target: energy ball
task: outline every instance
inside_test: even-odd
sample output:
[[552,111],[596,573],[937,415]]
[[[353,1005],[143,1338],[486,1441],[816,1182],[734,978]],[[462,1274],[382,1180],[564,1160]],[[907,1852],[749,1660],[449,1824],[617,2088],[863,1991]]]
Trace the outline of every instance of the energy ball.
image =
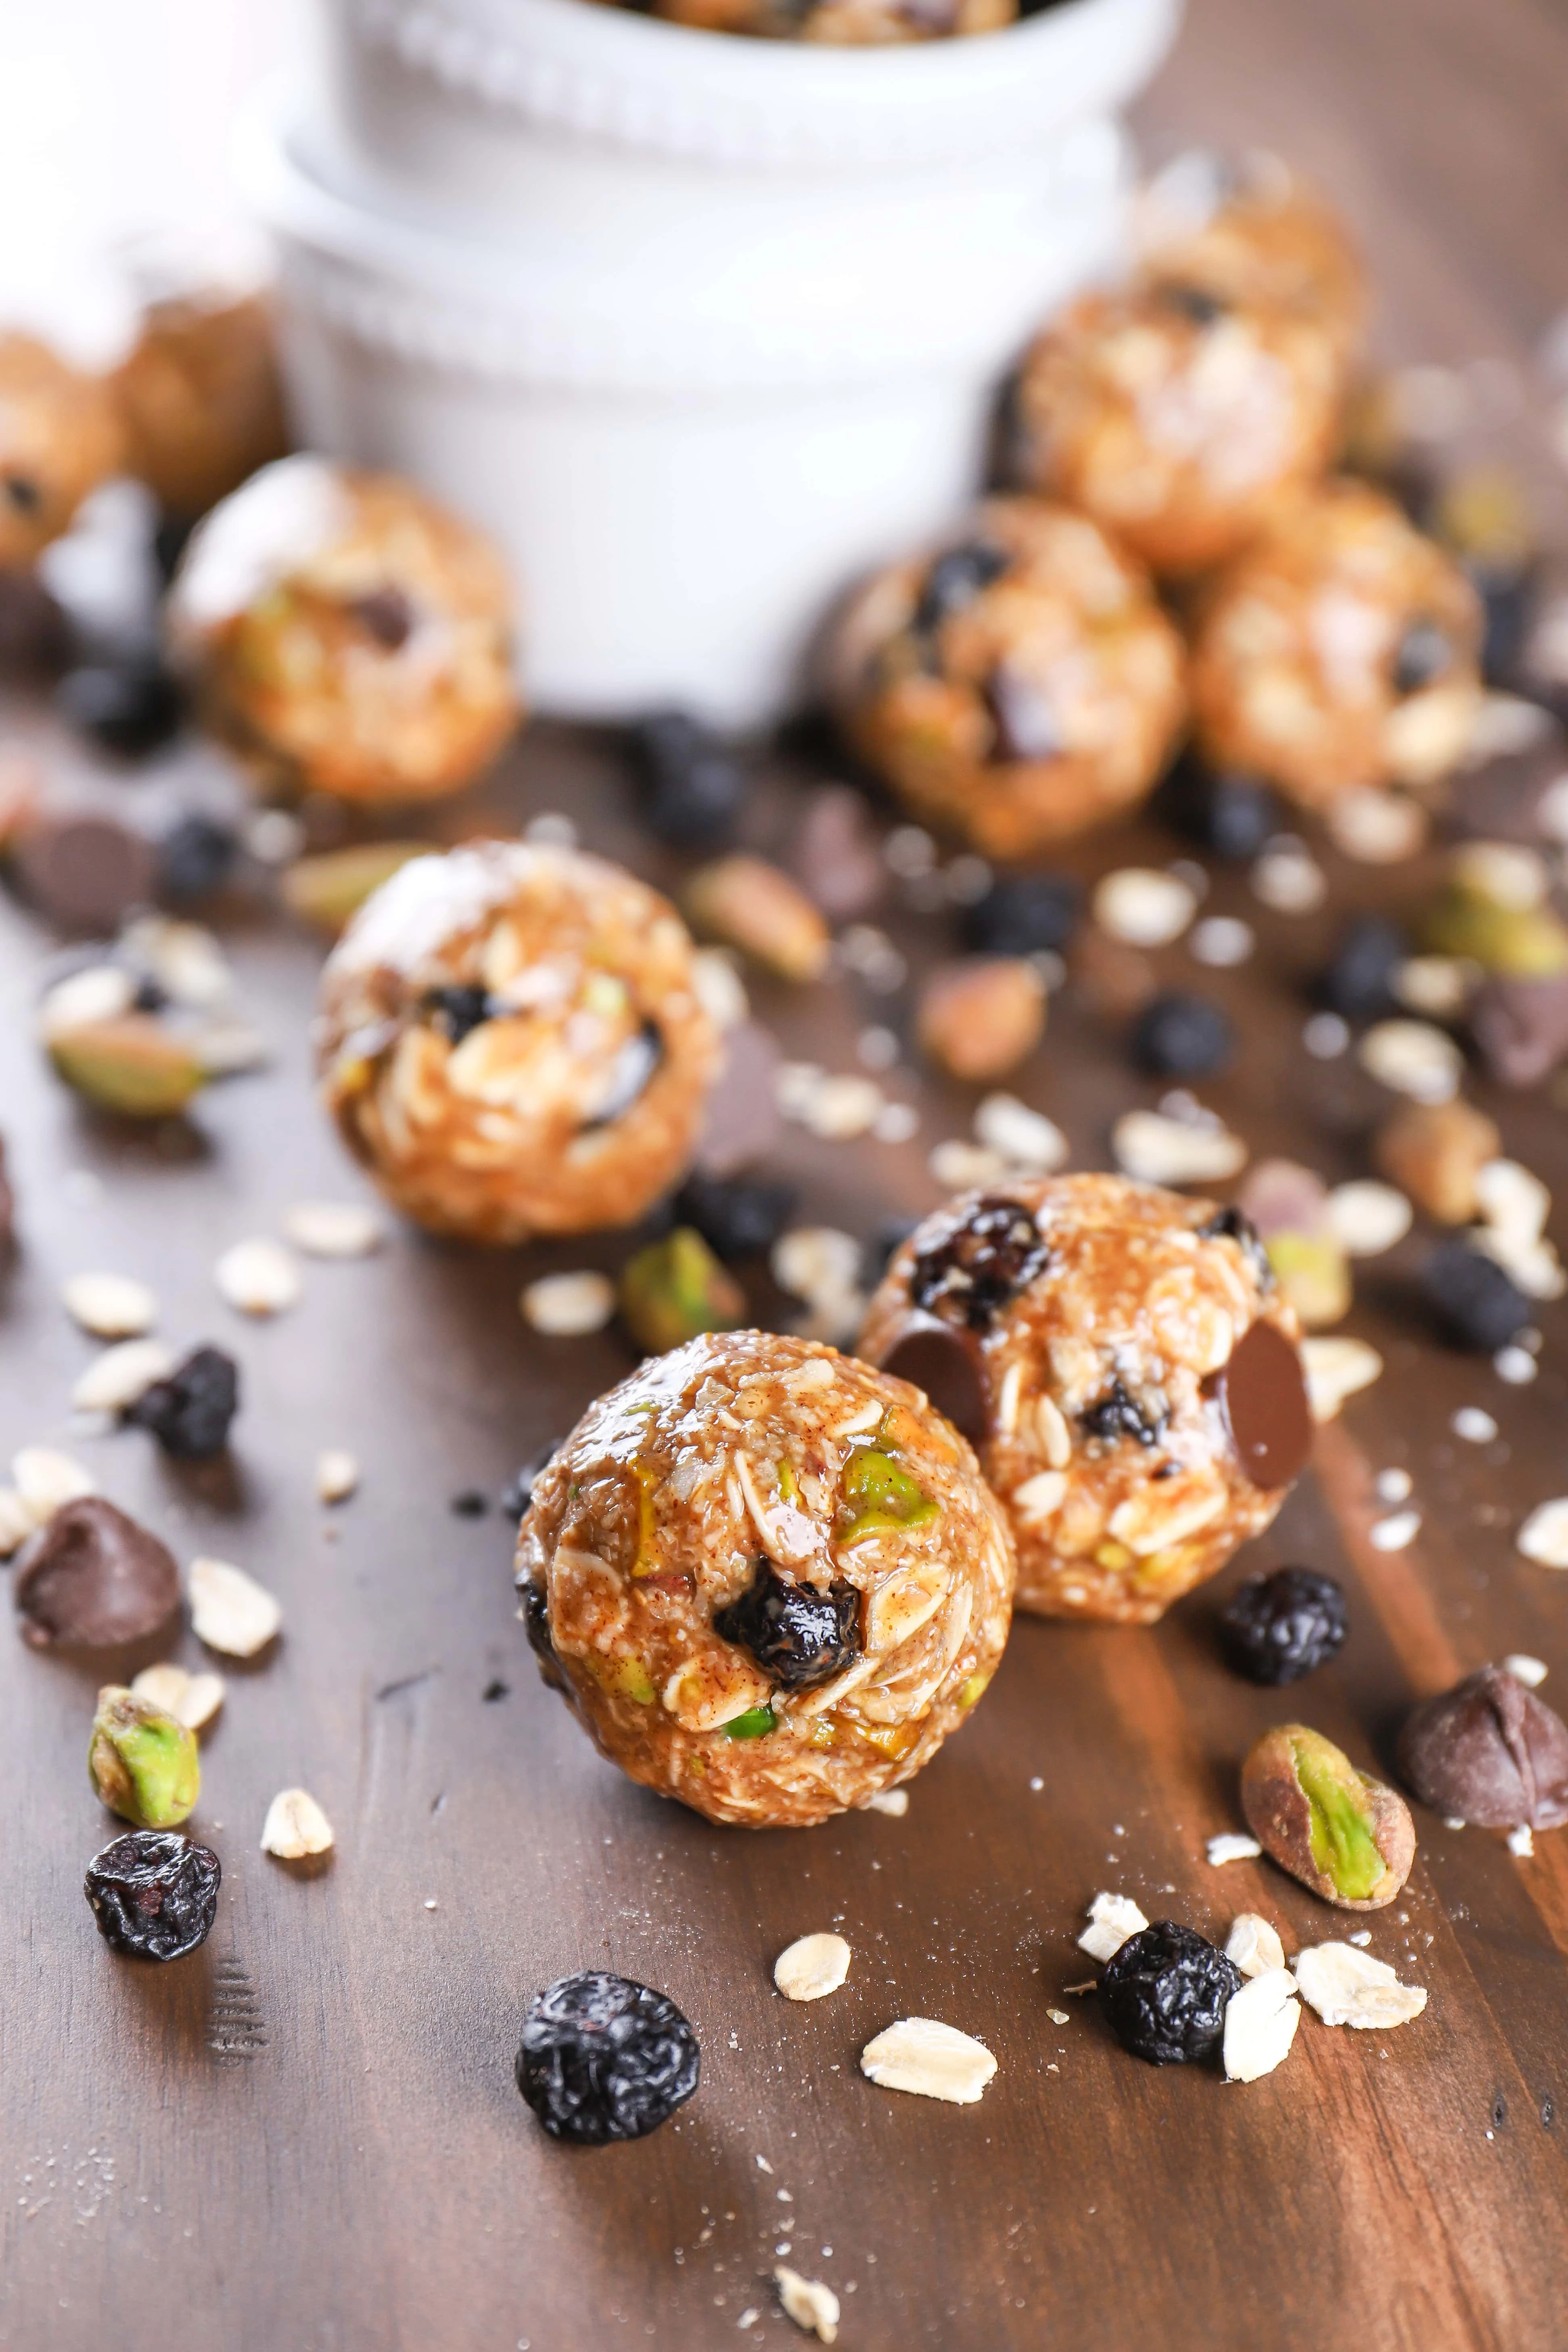
[[986,856],[1019,861],[1131,807],[1152,789],[1184,714],[1181,639],[1156,604],[1143,572],[1087,519],[1036,499],[1001,497],[983,503],[960,537],[940,549],[883,571],[860,592],[843,618],[831,658],[830,688],[846,736],[917,814],[965,837]]
[[1160,573],[1184,574],[1227,560],[1251,541],[1329,462],[1338,428],[1343,365],[1334,334],[1317,316],[1224,299],[1202,287],[1163,277],[1120,292],[1084,297],[1038,339],[1026,356],[1017,384],[1016,466],[1025,486],[1082,509],[1121,545]]
[[1134,225],[1139,272],[1144,282],[1184,285],[1234,307],[1279,310],[1319,320],[1331,333],[1343,363],[1348,363],[1359,345],[1367,306],[1366,280],[1361,262],[1340,220],[1279,159],[1262,153],[1233,158],[1197,149],[1174,159],[1148,184],[1137,202]]
[[1394,782],[1433,782],[1455,764],[1469,740],[1479,694],[1480,606],[1461,569],[1380,493],[1356,483],[1337,480],[1316,490],[1217,582],[1196,635],[1191,673],[1194,712],[1202,748],[1213,765],[1245,769],[1273,782],[1306,808],[1321,808],[1346,789]]
[[590,855],[516,843],[484,842],[410,861],[375,892],[350,925],[324,970],[316,1043],[321,1094],[349,1146],[395,1205],[428,1229],[494,1244],[629,1223],[676,1181],[690,1159],[720,1047],[717,1033],[697,993],[689,937],[668,901],[627,873]]
[[816,1342],[751,1330],[705,1335],[642,1367],[589,1410],[535,1486],[516,1555],[523,1617],[545,1677],[560,1688],[602,1752],[634,1779],[718,1821],[758,1827],[813,1824],[911,1778],[969,1713],[998,1664],[1009,1626],[1015,1561],[1004,1516],[968,1445],[911,1387]]
[[19,333],[0,333],[0,571],[23,568],[68,528],[82,500],[114,471],[121,455],[114,398],[101,380],[76,371],[41,342]]
[[1013,22],[1017,13],[1016,0],[654,0],[654,14],[698,29],[837,46],[887,46],[989,32]]
[[125,434],[127,469],[151,487],[165,509],[176,517],[197,517],[235,489],[259,467],[280,457],[287,446],[270,306],[262,296],[194,291],[151,302],[142,317],[138,341],[112,380]]
[[265,467],[214,509],[191,537],[169,596],[168,622],[172,656],[191,678],[208,724],[269,782],[310,788],[355,803],[430,800],[459,790],[493,757],[517,724],[521,709],[510,663],[512,598],[501,558],[479,533],[403,481],[298,455]]
[[1016,1605],[1041,1614],[1150,1623],[1270,1523],[1310,1453],[1312,1431],[1293,1314],[1278,1293],[1262,1247],[1240,1213],[1117,1177],[1081,1173],[962,1196],[923,1222],[896,1253],[870,1306],[859,1352],[920,1387],[973,1443],[1011,1520],[1019,1562]]

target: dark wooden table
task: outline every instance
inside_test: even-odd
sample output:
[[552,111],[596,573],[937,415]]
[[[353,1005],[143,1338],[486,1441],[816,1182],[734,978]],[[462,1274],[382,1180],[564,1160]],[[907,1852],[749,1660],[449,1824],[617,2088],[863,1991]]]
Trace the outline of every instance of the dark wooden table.
[[[507,1525],[454,1516],[450,1497],[504,1479],[628,1363],[617,1339],[542,1342],[517,1316],[524,1272],[618,1259],[618,1243],[488,1256],[400,1234],[371,1261],[308,1266],[304,1302],[271,1326],[241,1323],[213,1291],[215,1256],[300,1197],[358,1190],[310,1099],[306,1037],[319,951],[286,924],[237,921],[227,944],[278,1055],[269,1073],[213,1090],[191,1128],[128,1137],[86,1117],[41,1069],[25,1010],[48,941],[10,907],[0,915],[0,1118],[10,1142],[24,1244],[4,1292],[0,1447],[63,1443],[177,1549],[236,1559],[279,1593],[288,1615],[277,1654],[230,1674],[196,1823],[225,1860],[219,1923],[200,1958],[162,1972],[115,1965],[93,1931],[79,1877],[104,1829],[82,1770],[94,1674],[0,1641],[5,1934],[0,1935],[0,2343],[18,2352],[215,2342],[233,2352],[558,2352],[646,2341],[680,2349],[795,2338],[766,2281],[779,2252],[841,2294],[846,2347],[1247,2348],[1559,2347],[1568,2241],[1568,1854],[1548,1835],[1532,1861],[1421,1815],[1417,1868],[1371,1947],[1432,1991],[1424,2018],[1386,2035],[1303,2026],[1286,2066],[1251,2088],[1132,2062],[1071,1985],[1089,1973],[1072,1940],[1101,1885],[1217,1933],[1244,1906],[1277,1918],[1289,1950],[1346,1925],[1262,1863],[1209,1868],[1205,1838],[1237,1825],[1236,1764],[1259,1727],[1300,1710],[1369,1763],[1411,1697],[1508,1651],[1537,1653],[1568,1690],[1568,1584],[1511,1550],[1524,1511],[1566,1486],[1563,1309],[1545,1309],[1543,1372],[1521,1391],[1426,1339],[1409,1289],[1421,1237],[1363,1271],[1349,1328],[1384,1349],[1389,1372],[1320,1439],[1316,1466],[1243,1569],[1292,1559],[1344,1578],[1354,1627],[1342,1658],[1287,1701],[1238,1684],[1215,1660],[1209,1591],[1151,1633],[1021,1624],[977,1718],[914,1786],[906,1820],[857,1815],[807,1834],[719,1832],[620,1780],[538,1683],[513,1612]],[[1568,287],[1568,26],[1545,2],[1198,0],[1180,52],[1144,114],[1157,149],[1199,135],[1277,145],[1323,177],[1355,216],[1382,283],[1387,348],[1453,362],[1501,357],[1521,369]],[[702,2091],[673,2126],[636,2147],[572,2154],[543,2140],[511,2084],[522,2007],[545,1979],[599,1964],[667,1987],[702,2036]],[[1333,908],[1309,920],[1266,916],[1226,874],[1210,904],[1259,921],[1258,959],[1212,982],[1244,1025],[1243,1055],[1209,1097],[1261,1152],[1287,1150],[1335,1178],[1365,1171],[1365,1129],[1386,1099],[1350,1065],[1302,1054],[1303,982],[1345,907],[1416,886],[1332,862]],[[247,1381],[232,1474],[177,1475],[141,1436],[79,1437],[66,1399],[89,1350],[58,1304],[61,1278],[89,1266],[146,1276],[173,1338],[232,1345]],[[935,1199],[924,1152],[965,1128],[972,1097],[923,1080],[917,1145],[788,1143],[806,1213],[860,1233]],[[569,806],[590,843],[662,876],[603,746],[536,730],[489,795],[506,818]],[[1151,1095],[1093,1014],[1065,999],[1022,1089],[1067,1127],[1079,1165],[1105,1164],[1111,1118]],[[918,2012],[981,2034],[1000,2060],[983,2105],[960,2110],[873,2090],[855,2063],[873,2030]],[[844,981],[755,998],[793,1050],[847,1069],[858,1028],[889,1010]],[[268,1798],[295,1780],[316,1792],[339,1833],[331,1867],[301,1878],[258,1851]],[[797,1933],[835,1924],[856,1951],[845,1990],[811,2009],[775,1997],[770,1962]],[[1489,1102],[1515,1154],[1562,1183],[1561,1118],[1538,1097]],[[1402,1554],[1369,1548],[1378,1470],[1409,1470],[1423,1531]],[[331,1514],[313,1499],[313,1460],[326,1444],[362,1458],[363,1491]],[[780,769],[751,820],[762,844],[787,833],[793,780]],[[1083,873],[1173,845],[1148,832],[1088,845]],[[1497,1414],[1497,1444],[1461,1446],[1447,1424],[1465,1402]],[[890,918],[918,963],[943,943],[941,920]]]

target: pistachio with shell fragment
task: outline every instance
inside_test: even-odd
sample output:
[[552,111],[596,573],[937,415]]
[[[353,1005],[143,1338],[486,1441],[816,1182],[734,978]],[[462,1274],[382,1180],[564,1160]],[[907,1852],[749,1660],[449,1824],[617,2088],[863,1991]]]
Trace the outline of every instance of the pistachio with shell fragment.
[[1271,1858],[1321,1898],[1340,1907],[1364,1910],[1379,1908],[1394,1899],[1408,1876],[1416,1846],[1409,1808],[1396,1791],[1359,1770],[1331,1741],[1307,1726],[1288,1723],[1265,1733],[1250,1750],[1241,1770],[1241,1802],[1248,1825]]

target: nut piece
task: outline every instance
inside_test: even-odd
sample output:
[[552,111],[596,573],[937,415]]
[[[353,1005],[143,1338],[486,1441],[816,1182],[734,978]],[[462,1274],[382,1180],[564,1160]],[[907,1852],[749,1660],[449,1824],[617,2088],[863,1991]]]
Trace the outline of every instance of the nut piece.
[[1302,1341],[1300,1349],[1306,1376],[1309,1400],[1314,1422],[1321,1424],[1336,1417],[1346,1400],[1378,1379],[1384,1368],[1382,1356],[1365,1341],[1345,1337],[1309,1337]]
[[199,1795],[200,1769],[195,1735],[171,1715],[121,1685],[108,1685],[100,1690],[89,1752],[89,1778],[101,1803],[136,1826],[150,1829],[172,1828],[187,1818]]
[[622,1269],[619,1295],[621,1313],[633,1339],[648,1355],[664,1353],[702,1332],[734,1329],[744,1323],[747,1314],[746,1296],[694,1227],[679,1226],[663,1239],[637,1253]]
[[975,1110],[973,1124],[976,1142],[984,1149],[997,1153],[1007,1165],[1032,1174],[1051,1174],[1065,1166],[1069,1156],[1068,1139],[1053,1121],[1003,1090],[985,1096]]
[[1136,1903],[1127,1896],[1102,1891],[1095,1896],[1089,1907],[1090,1927],[1078,1937],[1079,1947],[1101,1964],[1108,1963],[1130,1937],[1143,1931],[1150,1924]]
[[1032,964],[1023,958],[979,957],[942,965],[931,973],[922,992],[917,1017],[917,1033],[921,1049],[937,1066],[961,1080],[984,1081],[1005,1076],[1026,1059],[1044,1035],[1047,1000],[1043,982]]
[[1249,1825],[1271,1858],[1323,1899],[1339,1906],[1362,1910],[1383,1907],[1395,1897],[1409,1874],[1416,1847],[1410,1811],[1396,1791],[1356,1769],[1346,1756],[1323,1736],[1300,1724],[1286,1724],[1265,1734],[1254,1746],[1242,1767],[1241,1806]]
[[800,2001],[815,2000],[837,1990],[847,1979],[852,1949],[845,1938],[834,1933],[811,1933],[797,1939],[780,1954],[774,1965],[773,1975],[777,1990],[789,2000]]
[[300,1860],[331,1849],[334,1840],[331,1827],[317,1801],[304,1789],[293,1788],[278,1792],[268,1806],[260,1843],[263,1851],[283,1860]]
[[1379,1083],[1424,1105],[1442,1105],[1457,1097],[1465,1065],[1459,1046],[1443,1031],[1426,1022],[1394,1019],[1376,1024],[1363,1037],[1356,1055],[1363,1068]]
[[1516,1537],[1516,1549],[1521,1555],[1541,1565],[1555,1569],[1568,1568],[1568,1497],[1555,1498],[1538,1506],[1528,1517]]
[[316,1469],[316,1490],[319,1500],[329,1505],[345,1501],[356,1491],[360,1479],[360,1467],[356,1457],[345,1450],[329,1449],[319,1454]]
[[175,1369],[176,1357],[162,1341],[135,1338],[104,1349],[79,1378],[70,1392],[73,1409],[83,1412],[122,1413],[135,1404],[153,1384],[168,1378]]
[[88,1496],[68,1500],[51,1515],[18,1573],[13,1593],[24,1639],[33,1647],[109,1649],[145,1639],[165,1624],[179,1608],[179,1578],[174,1557],[155,1536],[101,1497]]
[[520,1296],[520,1309],[524,1320],[534,1329],[546,1336],[586,1336],[605,1327],[616,1308],[615,1285],[602,1273],[586,1269],[545,1276],[526,1286]]
[[1136,1181],[1169,1186],[1223,1181],[1239,1173],[1248,1156],[1247,1144],[1218,1124],[1201,1125],[1141,1108],[1122,1115],[1112,1130],[1112,1150],[1119,1169]]
[[193,1733],[199,1732],[216,1717],[226,1697],[226,1686],[221,1676],[210,1672],[193,1674],[175,1663],[163,1663],[145,1668],[132,1680],[132,1693],[169,1715]]
[[1211,1866],[1221,1866],[1233,1862],[1258,1858],[1263,1850],[1256,1839],[1238,1833],[1221,1833],[1210,1837],[1206,1843],[1206,1858]]
[[240,1312],[258,1317],[268,1317],[283,1311],[296,1304],[301,1290],[300,1276],[293,1257],[282,1244],[268,1236],[256,1236],[234,1244],[219,1257],[213,1273],[218,1290],[227,1303]]
[[1288,2054],[1300,2020],[1295,1979],[1283,1966],[1261,1969],[1226,2006],[1223,2033],[1223,2062],[1226,2081],[1252,2082],[1275,2070]]
[[158,1300],[147,1284],[111,1273],[85,1273],[69,1278],[62,1286],[62,1299],[68,1314],[83,1331],[106,1340],[136,1339],[149,1332],[158,1318]]
[[1402,1776],[1418,1797],[1444,1818],[1457,1817],[1483,1827],[1551,1829],[1568,1823],[1568,1725],[1511,1674],[1489,1664],[1414,1709],[1399,1736],[1398,1759]]
[[1410,1200],[1398,1189],[1369,1179],[1340,1184],[1329,1193],[1326,1204],[1328,1225],[1343,1251],[1352,1258],[1377,1256],[1394,1246],[1409,1231],[1414,1218]]
[[259,1653],[277,1635],[282,1622],[282,1609],[274,1596],[238,1567],[205,1557],[193,1560],[187,1576],[194,1632],[207,1646],[231,1657],[250,1657]]
[[148,1014],[130,1013],[122,1016],[52,1029],[47,1043],[50,1057],[60,1078],[89,1101],[123,1117],[158,1118],[179,1114],[205,1083],[206,1074],[196,1054]]
[[829,2346],[837,2342],[840,2307],[838,2297],[823,2283],[809,2281],[787,2265],[780,2264],[773,2272],[782,2308],[796,2326],[807,2333],[814,2333],[821,2342]]
[[958,2104],[976,2104],[996,2070],[996,2059],[982,2042],[944,2023],[919,2018],[900,2020],[871,2039],[859,2057],[862,2072],[876,2084]]
[[1191,886],[1176,875],[1152,868],[1129,867],[1104,875],[1093,892],[1091,909],[1094,921],[1113,938],[1136,948],[1152,948],[1169,944],[1188,929],[1197,909],[1197,898]]
[[1428,1997],[1425,1989],[1400,1984],[1393,1967],[1344,1942],[1332,1941],[1302,1951],[1295,1960],[1294,1971],[1300,1994],[1316,2011],[1325,2024],[1378,2031],[1408,2021],[1422,2013]]
[[794,881],[780,869],[757,857],[739,853],[708,865],[691,877],[686,891],[686,910],[695,929],[739,949],[787,981],[808,982],[820,978],[829,960],[830,938],[821,913]]
[[352,1258],[368,1255],[379,1248],[385,1238],[386,1223],[377,1210],[363,1203],[305,1200],[286,1210],[281,1223],[288,1241],[304,1255],[327,1259]]
[[1270,1922],[1256,1913],[1242,1913],[1233,1922],[1225,1948],[1226,1956],[1236,1965],[1244,1978],[1257,1978],[1267,1970],[1283,1969],[1286,1958],[1279,1934]]
[[414,859],[437,854],[428,842],[396,840],[362,844],[297,858],[281,878],[281,894],[289,910],[334,938],[365,902],[391,877]]
[[1436,1105],[1412,1105],[1396,1112],[1377,1129],[1372,1153],[1380,1171],[1437,1223],[1452,1225],[1467,1223],[1479,1213],[1477,1181],[1480,1169],[1500,1154],[1501,1138],[1494,1121],[1468,1103],[1458,1100]]

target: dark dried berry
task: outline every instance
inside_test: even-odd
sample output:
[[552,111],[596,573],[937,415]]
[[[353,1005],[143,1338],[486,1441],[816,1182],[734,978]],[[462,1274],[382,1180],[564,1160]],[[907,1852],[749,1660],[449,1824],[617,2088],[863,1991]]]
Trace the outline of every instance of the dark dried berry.
[[1241,1209],[1234,1204],[1226,1204],[1197,1228],[1198,1238],[1207,1240],[1230,1239],[1236,1242],[1246,1258],[1260,1289],[1266,1294],[1275,1288],[1276,1276],[1261,1238],[1252,1222]]
[[57,707],[74,727],[115,755],[132,760],[146,757],[170,740],[179,726],[182,708],[178,688],[153,656],[130,655],[117,661],[86,664],[67,672],[56,689]]
[[156,890],[161,901],[181,906],[195,903],[215,894],[229,877],[238,849],[237,838],[228,827],[201,814],[190,814],[177,820],[158,840]]
[[1159,306],[1174,312],[1197,328],[1205,329],[1227,315],[1229,305],[1205,288],[1174,282],[1162,282],[1152,289],[1154,299]]
[[515,1523],[530,1507],[534,1487],[563,1441],[551,1441],[517,1471],[500,1494],[499,1507],[502,1516]]
[[496,1703],[505,1700],[510,1694],[510,1685],[498,1676],[488,1683],[481,1693],[481,1700],[486,1703]]
[[424,1002],[433,1024],[443,1031],[453,1046],[458,1045],[471,1031],[492,1017],[491,997],[483,987],[475,985],[452,985],[431,991]]
[[995,1315],[1047,1267],[1050,1253],[1028,1208],[1005,1198],[982,1197],[967,1211],[959,1225],[944,1240],[916,1256],[910,1276],[910,1299],[918,1309],[975,1330],[986,1330]]
[[1078,884],[1066,876],[1029,875],[999,877],[981,898],[965,910],[963,925],[965,944],[976,950],[1007,956],[1023,956],[1044,951],[1058,951],[1068,944],[1079,919],[1080,894]]
[[521,1612],[527,1639],[538,1661],[542,1680],[552,1689],[564,1690],[565,1685],[553,1647],[549,1618],[547,1592],[543,1583],[530,1579],[521,1587]]
[[406,642],[415,625],[414,610],[407,596],[396,586],[385,586],[354,600],[348,608],[356,621],[382,649],[389,653],[398,652]]
[[459,1490],[451,1499],[450,1507],[455,1516],[467,1518],[478,1519],[488,1515],[490,1506],[489,1497],[479,1489]]
[[717,737],[690,712],[673,707],[647,714],[631,731],[630,749],[643,793],[645,819],[658,838],[674,846],[697,846],[713,844],[728,837],[746,793],[745,772]]
[[1236,1591],[1219,1615],[1222,1645],[1230,1664],[1247,1680],[1267,1686],[1280,1686],[1299,1680],[1335,1655],[1346,1638],[1347,1618],[1344,1594],[1334,1579],[1309,1570],[1289,1567],[1248,1579]]
[[1395,972],[1410,953],[1407,942],[1398,927],[1378,917],[1363,917],[1352,921],[1342,935],[1321,982],[1320,992],[1325,1004],[1347,1020],[1375,1019],[1386,1013],[1395,1006],[1393,986]]
[[1428,616],[1417,616],[1405,626],[1394,651],[1392,677],[1395,692],[1403,697],[1413,694],[1430,685],[1447,671],[1454,662],[1454,646],[1447,630]]
[[1280,825],[1280,807],[1277,796],[1260,781],[1240,771],[1213,771],[1193,751],[1180,757],[1159,791],[1155,813],[1194,842],[1227,862],[1248,862],[1258,855]]
[[1178,1923],[1161,1920],[1127,1940],[1107,1965],[1099,1985],[1113,2030],[1126,2049],[1157,2064],[1189,2063],[1207,2058],[1219,2046],[1226,2004],[1241,1989],[1242,1978],[1237,1966],[1199,1933]]
[[83,1887],[100,1933],[116,1953],[163,1962],[178,1958],[197,1948],[206,1938],[216,1916],[222,1868],[215,1853],[178,1832],[141,1829],[119,1836],[94,1856],[87,1870]]
[[675,1206],[678,1221],[696,1228],[720,1257],[728,1261],[754,1255],[769,1250],[782,1233],[795,1205],[796,1192],[790,1184],[725,1180],[700,1175],[689,1178],[676,1197]]
[[1555,1829],[1568,1822],[1568,1728],[1553,1710],[1507,1671],[1489,1664],[1415,1709],[1401,1729],[1398,1745],[1399,1770],[1415,1794],[1440,1814],[1488,1827]]
[[1465,567],[1481,600],[1483,618],[1481,668],[1487,683],[1504,688],[1517,680],[1534,613],[1536,582],[1532,568],[1501,568],[1474,564]]
[[1172,990],[1154,998],[1137,1018],[1131,1035],[1131,1051],[1140,1066],[1154,1075],[1186,1077],[1214,1075],[1227,1066],[1235,1049],[1235,1032],[1227,1016],[1218,1006],[1196,995]]
[[180,1606],[180,1580],[174,1556],[153,1533],[100,1496],[71,1500],[56,1511],[26,1555],[13,1589],[24,1640],[34,1647],[110,1649],[148,1638],[169,1622]]
[[780,1573],[767,1559],[758,1559],[751,1583],[738,1599],[715,1612],[712,1626],[721,1638],[743,1648],[776,1684],[790,1690],[812,1687],[828,1679],[860,1653],[859,1593],[847,1580],[835,1580],[826,1592]]
[[1458,1239],[1440,1244],[1426,1259],[1421,1274],[1422,1288],[1444,1331],[1462,1348],[1490,1353],[1507,1344],[1531,1319],[1531,1307],[1498,1263]]
[[912,628],[921,635],[932,635],[950,615],[965,608],[1009,569],[1013,558],[1004,550],[980,541],[955,547],[938,556],[928,569],[912,617]]
[[1167,1416],[1157,1410],[1147,1410],[1132,1397],[1119,1377],[1114,1379],[1109,1391],[1078,1415],[1081,1425],[1089,1435],[1111,1444],[1127,1435],[1146,1447],[1157,1444],[1165,1425]]
[[224,1451],[239,1401],[238,1368],[232,1358],[217,1348],[207,1346],[196,1349],[166,1380],[153,1383],[130,1409],[125,1418],[152,1433],[165,1452],[177,1458],[200,1459],[216,1455]]
[[699,2084],[700,2049],[688,2020],[665,1994],[608,1972],[585,1972],[559,1980],[537,1995],[530,2006],[516,2063],[518,2088],[551,2137],[585,2147],[638,2138],[657,2128],[695,2093]]

